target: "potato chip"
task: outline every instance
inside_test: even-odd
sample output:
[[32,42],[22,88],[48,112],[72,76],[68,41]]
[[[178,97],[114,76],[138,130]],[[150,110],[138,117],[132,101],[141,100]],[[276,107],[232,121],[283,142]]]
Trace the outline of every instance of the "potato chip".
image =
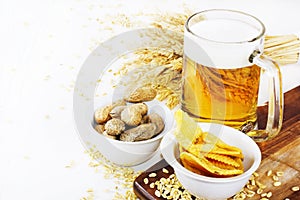
[[208,176],[217,177],[229,177],[242,174],[244,170],[242,159],[243,161],[243,155],[241,149],[227,144],[220,139],[216,136],[207,132],[203,132],[200,127],[194,120],[181,110],[177,110],[175,114],[175,118],[177,123],[177,128],[175,132],[175,136],[179,143],[180,155],[180,159],[184,167],[189,170],[195,173]]
[[220,168],[220,164],[219,167],[215,165],[204,157],[199,158],[190,153],[186,152],[184,152],[180,154],[180,158],[182,163],[184,167],[188,168],[189,170],[193,170],[193,172],[204,175],[215,177],[230,177],[236,175],[242,174],[243,170],[233,168],[233,169]]
[[209,162],[210,162],[217,167],[222,168],[220,169],[230,170],[235,169],[235,167],[231,165],[229,165],[219,161],[210,159],[208,157]]
[[203,156],[203,153],[212,153],[224,155],[236,157],[243,158],[243,155],[241,151],[229,151],[216,146],[215,144],[191,144],[187,149],[188,151],[196,156],[197,156],[201,153]]
[[213,160],[223,163],[227,165],[230,165],[234,167],[238,168],[240,167],[240,163],[236,161],[236,160],[229,156],[225,155],[218,154],[212,153],[207,153],[205,156],[205,157],[210,159]]

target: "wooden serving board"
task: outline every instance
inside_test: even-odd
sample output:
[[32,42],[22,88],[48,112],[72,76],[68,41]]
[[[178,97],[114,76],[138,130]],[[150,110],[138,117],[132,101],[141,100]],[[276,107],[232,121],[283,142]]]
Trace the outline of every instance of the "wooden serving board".
[[[269,199],[283,200],[287,198],[291,200],[300,200],[300,191],[292,191],[291,188],[295,186],[300,186],[300,86],[299,86],[284,94],[284,114],[282,130],[279,135],[269,141],[258,144],[262,152],[262,161],[260,166],[257,171],[258,175],[257,180],[267,186],[264,190],[264,192],[272,192],[272,195]],[[151,183],[163,177],[168,177],[173,171],[172,167],[167,164],[165,160],[162,160],[151,167],[134,180],[134,192],[142,200],[162,199],[164,198],[159,198],[154,195],[155,189],[150,188],[149,185],[144,183],[144,178],[148,178]],[[267,106],[263,106],[258,108],[258,120],[259,128],[264,128],[266,123],[267,115]],[[271,176],[267,176],[268,170],[272,170],[274,175],[277,172],[283,172],[283,176],[278,177],[281,185],[277,187],[273,186],[274,181]],[[149,178],[148,175],[153,172],[157,173],[156,177]],[[162,168],[167,168],[170,174],[163,173]],[[261,195],[256,195],[250,199],[260,199]]]

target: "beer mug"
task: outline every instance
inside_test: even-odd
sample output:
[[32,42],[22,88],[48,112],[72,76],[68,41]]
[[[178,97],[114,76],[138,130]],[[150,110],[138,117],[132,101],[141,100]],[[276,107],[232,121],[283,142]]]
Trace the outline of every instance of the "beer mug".
[[[183,110],[200,122],[210,122],[221,123],[238,129],[246,133],[256,141],[264,141],[276,136],[281,129],[283,117],[283,98],[281,74],[279,67],[275,62],[262,55],[263,49],[265,28],[262,22],[255,17],[239,11],[215,9],[203,11],[190,16],[185,24],[184,37],[183,81],[182,86],[182,102],[181,106]],[[258,95],[260,83],[260,76],[262,72],[267,73],[269,80],[269,89],[268,118],[265,130],[257,130],[257,109]]]

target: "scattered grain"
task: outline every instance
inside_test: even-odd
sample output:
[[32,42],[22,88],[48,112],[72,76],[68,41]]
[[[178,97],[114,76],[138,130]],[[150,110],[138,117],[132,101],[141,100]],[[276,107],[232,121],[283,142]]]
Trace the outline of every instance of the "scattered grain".
[[145,184],[148,184],[149,183],[149,179],[148,178],[144,178],[143,180]]
[[281,185],[281,182],[279,181],[277,181],[272,184],[276,187],[277,187]]
[[162,172],[168,174],[169,172],[165,167],[164,169],[163,167]]
[[279,172],[276,172],[276,175],[279,177],[283,176],[284,174],[285,173],[281,171],[277,171]]
[[256,193],[253,191],[249,190],[247,193],[247,197],[253,197]]
[[263,193],[262,192],[261,197],[266,197],[267,195],[267,193]]
[[256,187],[250,184],[247,184],[246,187],[250,190],[252,190]]
[[155,187],[155,183],[153,182],[151,183],[150,183],[149,187],[153,189]]
[[153,172],[154,173],[150,173],[148,176],[148,177],[152,178],[157,176],[157,174]]
[[83,197],[79,200],[94,200],[94,190],[90,188],[91,189],[87,189],[86,192],[88,193],[86,197]]
[[272,178],[274,181],[278,181],[279,180],[278,176],[275,175],[274,174]]
[[253,175],[254,177],[258,177],[260,175],[256,172],[254,172]]
[[263,190],[264,189],[258,188],[256,192],[258,194],[262,194]]
[[70,168],[74,166],[75,162],[76,161],[71,160],[73,161],[70,161],[70,163],[66,165],[65,164],[65,168]]
[[155,196],[160,197],[161,195],[160,191],[159,190],[155,190]]
[[290,189],[295,192],[300,190],[299,187],[300,186],[295,186]]
[[253,178],[251,181],[251,185],[255,186],[256,184],[256,182]]
[[[91,160],[89,164],[89,166],[94,168],[96,172],[97,168],[101,166],[103,171],[104,169],[104,178],[109,179],[113,178],[117,180],[115,182],[116,184],[115,189],[117,190],[122,189],[126,190],[125,195],[120,194],[118,191],[116,191],[114,199],[118,199],[135,200],[136,198],[135,194],[133,192],[133,183],[136,178],[142,172],[135,172],[132,168],[124,167],[119,166],[114,164],[108,160],[97,150],[95,145],[90,144],[91,148],[89,148],[86,152],[90,156]],[[86,199],[84,200],[92,200],[91,198],[85,197]]]
[[256,181],[256,185],[260,188],[263,189],[267,188],[265,187],[267,186],[258,181]]
[[88,194],[89,193],[93,193],[95,191],[91,188],[89,189],[87,189]]
[[267,176],[271,176],[272,174],[272,170],[268,170],[267,175]]
[[245,199],[246,198],[246,194],[245,193],[241,193],[241,196],[239,196],[243,199]]
[[125,199],[128,200],[136,200],[137,198],[133,191],[131,190],[127,190],[125,194]]

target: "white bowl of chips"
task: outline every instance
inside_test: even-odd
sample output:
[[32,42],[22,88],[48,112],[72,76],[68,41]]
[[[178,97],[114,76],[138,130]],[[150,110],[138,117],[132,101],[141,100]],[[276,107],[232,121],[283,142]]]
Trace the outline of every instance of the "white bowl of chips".
[[160,148],[164,159],[172,166],[179,181],[185,189],[189,191],[193,195],[201,198],[205,198],[210,200],[219,199],[226,199],[238,193],[247,183],[251,176],[259,166],[261,161],[261,151],[257,145],[250,137],[239,131],[230,127],[219,124],[207,123],[198,123],[203,132],[209,132],[227,144],[238,148],[242,151],[243,157],[243,161],[242,161],[244,169],[243,173],[230,177],[212,177],[204,175],[200,175],[189,170],[183,166],[180,157],[180,153],[183,152],[178,141],[178,137],[175,137],[174,132],[168,133],[162,140]]

